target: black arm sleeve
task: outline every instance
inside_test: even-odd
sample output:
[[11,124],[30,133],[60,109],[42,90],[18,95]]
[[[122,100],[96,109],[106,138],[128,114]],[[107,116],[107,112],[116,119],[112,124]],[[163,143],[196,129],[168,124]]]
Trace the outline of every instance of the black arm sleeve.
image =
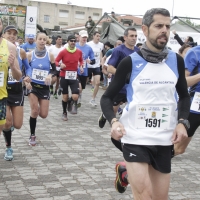
[[51,67],[50,72],[52,75],[56,75],[57,74],[56,71],[56,67],[55,63],[51,63]]
[[91,60],[90,64],[93,65],[94,65],[96,61],[95,60],[94,58],[93,60]]
[[115,116],[113,109],[113,98],[118,94],[125,84],[129,83],[129,80],[132,69],[132,61],[129,55],[128,57],[124,58],[119,64],[116,71],[114,78],[111,82],[109,86],[105,92],[102,96],[100,101],[101,107],[102,110],[106,118],[110,123],[112,119],[116,117]]
[[182,46],[184,43],[181,39],[178,34],[175,34],[174,39],[176,39],[178,43]]
[[183,118],[183,119],[187,119],[189,115],[190,109],[190,97],[187,88],[187,84],[185,76],[185,67],[183,58],[177,54],[176,53],[177,57],[177,61],[178,67],[179,77],[178,81],[176,85],[176,89],[179,96],[178,109],[178,119]]

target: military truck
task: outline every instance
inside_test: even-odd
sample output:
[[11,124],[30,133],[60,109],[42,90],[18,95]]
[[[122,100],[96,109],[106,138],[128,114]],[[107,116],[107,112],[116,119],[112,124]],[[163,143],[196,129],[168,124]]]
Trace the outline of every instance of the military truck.
[[53,31],[52,29],[43,29],[41,25],[37,24],[37,29],[41,32],[43,32],[52,39],[52,44],[55,44],[55,39],[58,35],[62,37],[63,41],[63,42],[67,42],[67,39],[69,35],[74,34],[74,32],[64,30],[60,30],[60,26],[54,26],[54,27]]

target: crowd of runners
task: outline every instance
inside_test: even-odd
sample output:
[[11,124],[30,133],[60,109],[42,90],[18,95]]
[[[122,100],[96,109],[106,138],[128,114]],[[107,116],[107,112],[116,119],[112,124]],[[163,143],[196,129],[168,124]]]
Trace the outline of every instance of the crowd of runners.
[[[95,108],[98,104],[96,99],[102,78],[103,77],[105,91],[100,102],[102,111],[97,118],[99,127],[103,128],[107,120],[111,126],[111,141],[123,154],[125,160],[116,164],[116,174],[115,187],[117,191],[121,193],[125,192],[129,182],[135,199],[154,200],[167,200],[170,180],[171,164],[171,159],[175,156],[184,152],[200,123],[200,102],[199,98],[200,94],[200,47],[193,45],[189,39],[181,43],[179,53],[176,53],[166,47],[170,32],[170,13],[165,9],[154,8],[147,11],[143,18],[142,29],[147,41],[143,44],[137,44],[137,30],[131,27],[127,28],[122,36],[117,39],[114,46],[108,42],[104,44],[100,42],[100,32],[94,31],[92,40],[88,42],[88,32],[84,30],[68,36],[67,42],[64,46],[62,37],[58,35],[55,40],[55,45],[51,45],[51,41],[45,33],[39,32],[35,35],[29,34],[25,43],[18,40],[18,29],[12,25],[4,27],[0,18],[0,131],[4,135],[6,146],[4,159],[8,161],[13,160],[13,151],[11,143],[13,129],[20,129],[23,123],[23,115],[24,95],[27,95],[31,109],[29,122],[30,126],[29,145],[36,146],[36,128],[38,115],[42,118],[48,117],[50,96],[58,100],[58,95],[62,95],[62,110],[61,117],[63,121],[68,121],[68,113],[77,114],[87,83],[90,82],[92,86],[92,97],[89,103]],[[122,115],[120,119],[116,118],[117,112]],[[119,106],[125,104],[123,111]],[[177,33],[173,32],[177,38]]]

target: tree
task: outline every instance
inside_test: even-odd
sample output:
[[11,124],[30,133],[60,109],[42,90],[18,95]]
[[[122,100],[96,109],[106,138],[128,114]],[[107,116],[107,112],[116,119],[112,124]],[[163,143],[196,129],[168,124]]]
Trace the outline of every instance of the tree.
[[[183,19],[181,19],[182,21],[179,20],[178,23],[183,25],[185,25],[185,23],[186,23],[191,26],[195,28],[199,28],[200,26],[199,24],[196,24],[194,22],[192,22],[190,18],[187,17]],[[183,23],[182,21],[184,21]],[[186,22],[184,23],[184,22]]]
[[3,16],[2,20],[3,22],[4,27],[10,25],[18,26],[17,25],[16,18],[13,16]]

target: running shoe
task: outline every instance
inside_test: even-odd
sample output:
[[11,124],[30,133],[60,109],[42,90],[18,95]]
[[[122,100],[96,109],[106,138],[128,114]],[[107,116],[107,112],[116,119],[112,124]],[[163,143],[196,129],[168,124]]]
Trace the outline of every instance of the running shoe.
[[11,126],[11,132],[15,131],[14,130],[14,126]]
[[92,93],[94,90],[94,86],[92,86],[91,89]]
[[53,87],[50,87],[50,94],[53,95]]
[[118,110],[118,114],[121,115],[123,111],[123,109],[119,107]]
[[67,121],[68,120],[67,115],[67,113],[63,113],[62,118],[63,121]]
[[127,177],[127,173],[125,164],[124,162],[121,162],[117,163],[115,168],[116,172],[116,176],[115,185],[116,190],[120,193],[124,193],[126,191],[128,183],[126,179],[125,181],[125,177]]
[[81,102],[77,104],[77,108],[80,108],[81,106]]
[[60,86],[58,89],[58,95],[60,96],[62,93],[63,90]]
[[98,106],[97,105],[94,99],[91,99],[89,103],[94,107]]
[[30,136],[29,143],[30,146],[35,146],[36,144],[36,136],[32,135],[34,136]]
[[102,113],[98,120],[99,124],[99,127],[102,128],[104,127],[106,122],[106,118],[104,117],[103,113]]
[[58,98],[57,94],[54,94],[54,98],[57,99],[58,99]]
[[81,106],[81,102],[82,94],[79,94],[78,100],[77,103],[77,108],[80,108]]
[[77,103],[74,102],[72,105],[72,108],[70,113],[73,114],[77,114]]
[[13,159],[13,149],[11,148],[7,148],[5,152],[5,154],[4,159],[8,161],[14,160]]

